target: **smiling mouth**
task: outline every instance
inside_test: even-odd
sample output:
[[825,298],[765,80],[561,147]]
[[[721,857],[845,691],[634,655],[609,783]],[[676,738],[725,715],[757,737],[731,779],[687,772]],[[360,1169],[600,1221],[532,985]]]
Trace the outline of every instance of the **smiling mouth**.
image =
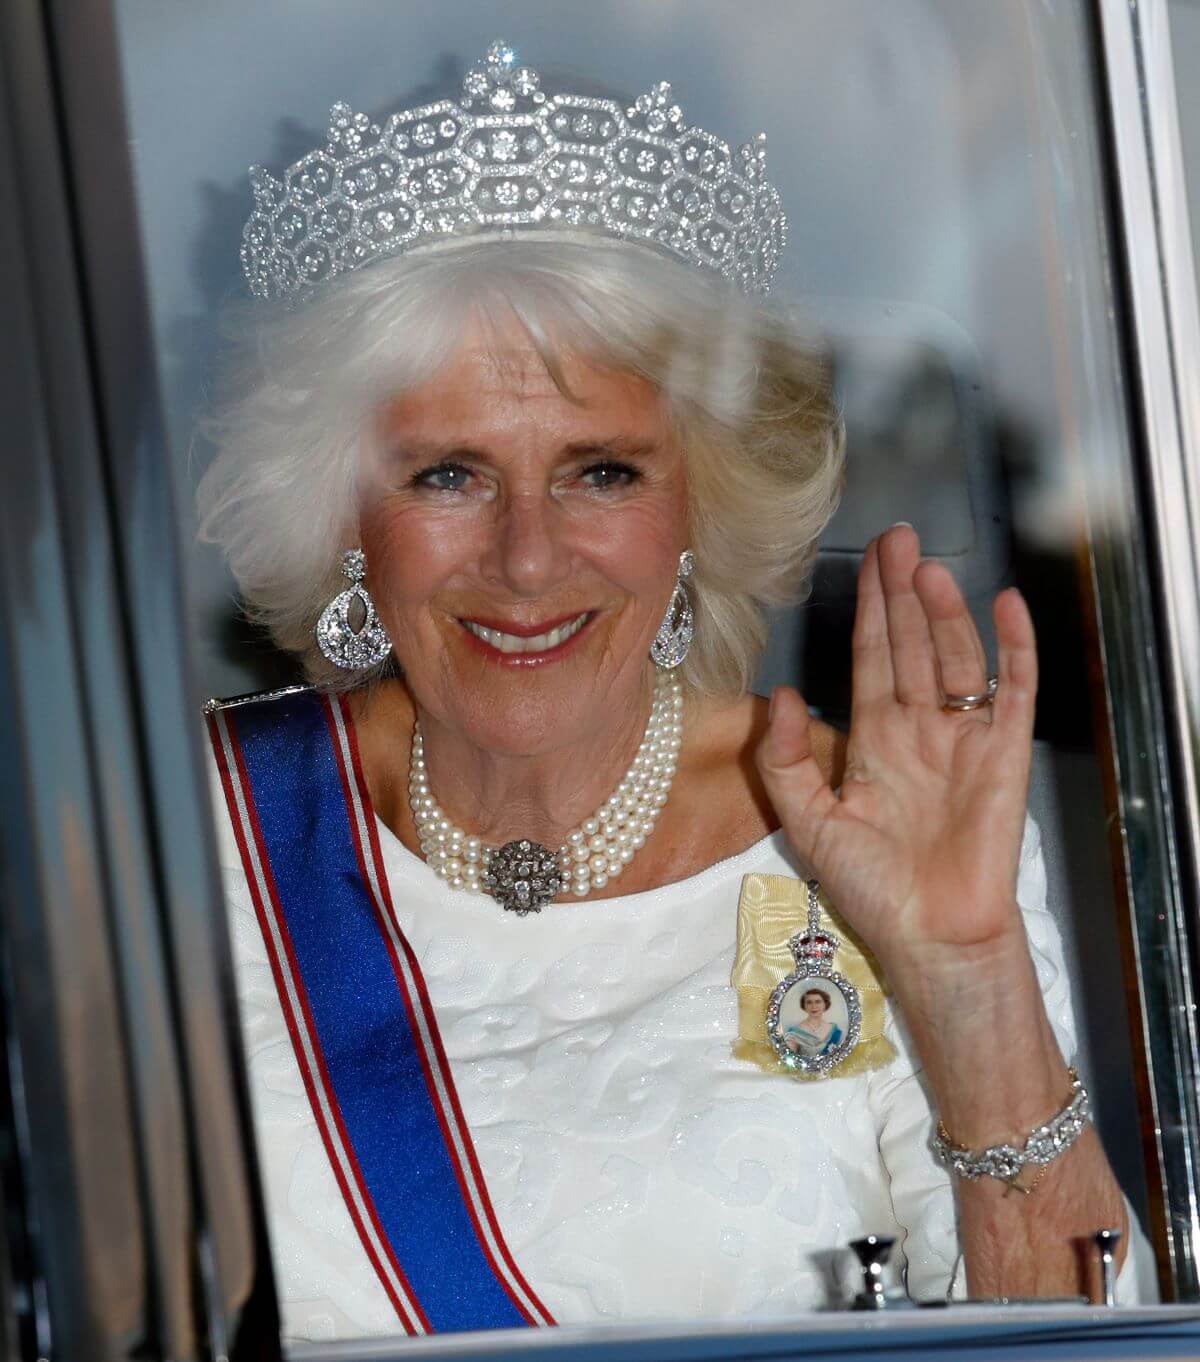
[[576,635],[591,618],[593,612],[586,611],[542,632],[531,635],[517,634],[484,625],[474,620],[463,619],[459,621],[468,632],[496,650],[506,654],[530,654],[543,653],[560,646]]

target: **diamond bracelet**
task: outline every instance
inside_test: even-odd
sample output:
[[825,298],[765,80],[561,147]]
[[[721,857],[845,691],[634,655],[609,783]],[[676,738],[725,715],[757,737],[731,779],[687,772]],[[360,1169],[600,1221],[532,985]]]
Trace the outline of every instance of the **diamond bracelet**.
[[1072,1066],[1069,1071],[1073,1093],[1066,1105],[1046,1123],[1032,1129],[1021,1149],[1009,1144],[993,1146],[973,1152],[953,1142],[944,1124],[940,1122],[931,1146],[936,1158],[962,1178],[973,1180],[986,1176],[994,1177],[1013,1186],[1025,1165],[1045,1166],[1071,1147],[1091,1119],[1090,1098],[1076,1069]]

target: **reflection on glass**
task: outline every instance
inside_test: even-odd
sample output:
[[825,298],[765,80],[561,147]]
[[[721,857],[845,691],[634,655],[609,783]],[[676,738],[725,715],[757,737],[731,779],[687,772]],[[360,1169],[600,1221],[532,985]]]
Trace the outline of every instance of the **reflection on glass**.
[[[1078,565],[1088,527],[1121,536],[1127,511],[1094,447],[1125,427],[1103,280],[1089,71],[1079,9],[905,2],[881,25],[877,6],[778,5],[732,57],[728,6],[690,5],[694,52],[616,0],[572,21],[529,3],[505,17],[518,55],[494,49],[471,6],[451,7],[385,84],[346,67],[332,92],[397,120],[335,116],[326,160],[317,110],[284,72],[273,107],[312,122],[264,129],[262,81],[238,116],[240,159],[269,163],[245,241],[254,308],[239,310],[203,428],[216,456],[200,488],[206,535],[227,553],[252,618],[293,661],[263,670],[208,632],[210,689],[231,692],[277,677],[316,685],[211,712],[215,791],[250,1082],[286,1334],[299,1340],[544,1323],[782,1317],[838,1302],[835,1254],[862,1233],[898,1236],[910,1295],[1070,1295],[1095,1289],[1068,1240],[1107,1225],[1125,1229],[1119,1300],[1153,1298],[1125,1020],[1112,1017],[1121,989]],[[765,1012],[807,908],[793,888],[816,872],[857,991],[880,1009],[880,1046],[814,1076],[787,1070],[766,1042]],[[142,147],[142,178],[181,432],[194,418],[197,359],[214,345],[155,226],[169,221],[170,174]],[[952,1177],[930,1148],[937,1121],[960,1150],[1016,1142],[1070,1103],[1069,1058],[1085,1073],[1117,1175],[1089,1130],[1066,1153],[996,1175]],[[851,1026],[848,998],[813,972],[783,997],[778,1036],[805,1055],[836,1051]],[[175,62],[196,62],[195,32],[169,32],[130,6],[124,17],[134,107]],[[250,203],[212,132],[195,131],[218,180],[192,263],[233,250]],[[380,18],[340,21],[339,51],[370,52]],[[986,1261],[980,1243],[1035,1238],[1036,1260]],[[1031,624],[1014,583],[1032,608],[1043,678],[1034,729]],[[310,84],[318,35],[285,33]],[[771,134],[765,170],[735,149],[762,126]],[[503,216],[558,205],[550,234]],[[227,60],[228,31],[207,20],[205,60]],[[783,691],[770,718],[757,689],[798,684],[813,713]],[[634,104],[628,94],[666,75],[677,91]],[[198,287],[213,298],[232,287],[225,264]],[[791,222],[780,260],[775,185]]]
[[1197,268],[1200,272],[1200,252],[1196,248],[1196,224],[1200,222],[1200,102],[1191,76],[1200,57],[1200,7],[1192,0],[1171,0],[1169,7],[1171,48],[1174,59],[1176,95],[1188,211],[1193,231],[1193,253],[1197,258]]

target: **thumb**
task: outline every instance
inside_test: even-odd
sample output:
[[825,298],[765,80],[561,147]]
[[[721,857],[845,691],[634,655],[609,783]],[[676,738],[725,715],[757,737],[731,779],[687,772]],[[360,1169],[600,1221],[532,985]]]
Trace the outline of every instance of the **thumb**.
[[809,859],[810,844],[822,820],[836,800],[811,750],[811,726],[807,706],[797,691],[790,687],[777,687],[772,691],[768,726],[756,753],[757,764],[767,793],[792,846],[802,858]]
[[777,686],[772,690],[768,714],[768,726],[758,748],[759,767],[765,777],[769,771],[781,773],[811,757],[810,736],[810,721],[807,706],[795,687]]

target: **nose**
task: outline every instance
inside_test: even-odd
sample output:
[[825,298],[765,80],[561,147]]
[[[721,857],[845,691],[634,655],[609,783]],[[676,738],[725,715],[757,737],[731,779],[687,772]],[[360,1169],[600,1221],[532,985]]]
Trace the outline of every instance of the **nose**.
[[563,580],[569,571],[570,553],[562,514],[543,491],[528,489],[508,495],[500,506],[482,567],[486,576],[515,595],[530,598],[545,594]]

